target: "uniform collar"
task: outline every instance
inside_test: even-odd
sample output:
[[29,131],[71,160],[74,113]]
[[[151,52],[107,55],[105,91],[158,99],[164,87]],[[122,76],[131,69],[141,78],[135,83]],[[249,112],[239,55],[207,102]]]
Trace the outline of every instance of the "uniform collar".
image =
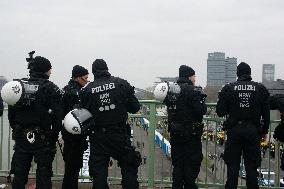
[[47,74],[38,72],[30,72],[30,78],[36,78],[45,79],[49,79],[49,76]]
[[237,81],[251,81],[252,79],[253,78],[249,75],[240,75],[242,76],[238,77]]
[[68,83],[68,85],[74,86],[75,88],[79,88],[79,89],[83,87],[84,86],[81,86],[78,82],[73,79],[70,79]]
[[192,81],[185,77],[179,77],[177,83],[179,84],[186,83],[190,85],[193,85]]
[[93,73],[95,79],[96,78],[109,77],[112,75],[107,71],[109,70],[98,70]]

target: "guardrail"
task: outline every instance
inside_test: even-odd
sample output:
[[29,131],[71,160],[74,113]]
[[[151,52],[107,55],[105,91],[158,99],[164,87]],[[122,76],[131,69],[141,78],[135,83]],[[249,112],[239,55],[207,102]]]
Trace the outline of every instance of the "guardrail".
[[[140,101],[143,105],[140,114],[133,114],[129,115],[133,131],[133,143],[141,153],[143,161],[138,173],[140,184],[146,186],[151,189],[156,186],[165,187],[170,187],[172,182],[172,170],[170,152],[169,135],[167,131],[167,116],[158,114],[157,110],[165,108],[163,104],[153,100]],[[222,151],[224,147],[226,139],[226,135],[220,129],[224,119],[216,117],[214,110],[216,104],[212,103],[208,105],[208,110],[212,113],[204,118],[205,127],[202,137],[202,142],[204,159],[202,163],[201,170],[197,181],[199,186],[204,188],[215,187],[223,187],[226,180],[226,166],[222,158]],[[259,180],[262,185],[268,184],[260,188],[269,188],[280,189],[280,177],[284,176],[279,167],[279,162],[280,152],[283,149],[277,141],[273,141],[272,135],[275,128],[279,121],[272,121],[269,131],[268,140],[268,148],[263,151],[262,165],[260,171],[264,174],[263,168],[267,168],[268,170],[266,175],[263,175],[265,178]],[[6,176],[10,168],[11,159],[13,152],[13,147],[14,143],[11,139],[11,130],[8,123],[7,114],[7,110],[5,109],[3,117],[1,117],[0,134],[0,176]],[[61,180],[64,172],[64,163],[59,149],[53,163],[54,180]],[[109,183],[115,183],[120,182],[121,178],[120,169],[115,160],[112,160],[109,170]],[[245,180],[241,178],[245,173],[241,168],[238,188],[245,188]],[[90,181],[88,176],[83,168],[81,174],[80,180],[84,182]],[[35,173],[35,167],[33,163],[29,176],[34,177]],[[84,156],[87,160],[88,152]],[[268,182],[274,180],[274,184]],[[85,161],[84,165],[88,166]]]

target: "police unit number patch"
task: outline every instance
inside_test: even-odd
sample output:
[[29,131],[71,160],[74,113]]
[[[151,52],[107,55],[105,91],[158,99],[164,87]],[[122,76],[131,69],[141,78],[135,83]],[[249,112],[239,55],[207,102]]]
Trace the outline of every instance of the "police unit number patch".
[[[101,105],[98,110],[101,112],[104,111],[114,110],[116,107],[116,106],[112,101],[110,97],[111,95],[108,91],[116,88],[114,83],[108,83],[106,84],[105,84],[92,88],[92,93],[102,93],[99,96],[99,100],[101,104]],[[101,92],[105,92],[103,93]]]
[[252,95],[252,91],[255,91],[256,89],[257,88],[253,85],[247,85],[243,84],[241,85],[236,85],[234,88],[235,91],[238,91],[238,96],[240,101],[239,106],[240,104],[240,108],[250,108],[250,99]]

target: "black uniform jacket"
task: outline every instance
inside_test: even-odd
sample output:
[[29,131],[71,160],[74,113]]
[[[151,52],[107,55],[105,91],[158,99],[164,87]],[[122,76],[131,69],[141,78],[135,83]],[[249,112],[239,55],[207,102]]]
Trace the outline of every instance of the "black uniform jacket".
[[134,94],[134,88],[127,81],[120,78],[111,76],[107,71],[102,72],[94,74],[94,81],[89,83],[81,90],[80,95],[81,103],[82,107],[87,109],[93,114],[95,121],[96,125],[110,125],[120,123],[126,124],[125,123],[128,117],[127,112],[134,113],[140,110],[140,105],[137,99]]
[[217,116],[222,116],[229,115],[228,119],[233,125],[240,121],[248,121],[255,124],[259,124],[261,119],[263,120],[263,124],[262,133],[268,133],[269,126],[270,120],[269,95],[268,91],[262,84],[252,81],[251,76],[244,75],[241,77],[239,77],[237,81],[224,86],[219,94],[216,110]]
[[[28,108],[23,111],[21,107],[13,106],[8,106],[8,118],[11,127],[14,131],[18,125],[20,129],[27,129],[25,128],[31,129],[30,126],[39,126],[41,130],[50,134],[49,136],[55,140],[57,140],[58,135],[62,127],[62,120],[64,115],[63,113],[62,92],[55,84],[48,80],[49,77],[45,74],[40,73],[36,73],[32,72],[29,79],[34,80],[43,80],[45,81],[43,86],[39,88],[38,94],[40,103],[42,108],[38,111],[36,116],[33,111],[29,113]],[[31,120],[35,120],[34,125],[27,125],[24,123],[30,122],[34,122]]]

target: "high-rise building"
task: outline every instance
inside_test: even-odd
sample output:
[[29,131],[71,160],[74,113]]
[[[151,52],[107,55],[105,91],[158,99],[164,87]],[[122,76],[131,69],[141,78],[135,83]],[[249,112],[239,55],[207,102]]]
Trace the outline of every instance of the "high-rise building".
[[4,76],[0,76],[0,92],[2,88],[7,82],[8,82],[6,78]]
[[207,66],[207,86],[222,86],[228,83],[236,81],[237,60],[237,58],[228,58],[230,57],[225,58],[225,53],[219,52],[216,52],[212,53],[208,53]]
[[275,65],[273,64],[263,64],[262,75],[262,82],[273,81],[274,81],[275,73]]
[[217,52],[213,52],[215,53],[208,53],[207,66],[207,86],[221,86],[225,84],[225,53]]
[[227,57],[225,60],[225,75],[226,83],[228,83],[235,82],[236,80],[237,64],[237,58],[231,58]]

